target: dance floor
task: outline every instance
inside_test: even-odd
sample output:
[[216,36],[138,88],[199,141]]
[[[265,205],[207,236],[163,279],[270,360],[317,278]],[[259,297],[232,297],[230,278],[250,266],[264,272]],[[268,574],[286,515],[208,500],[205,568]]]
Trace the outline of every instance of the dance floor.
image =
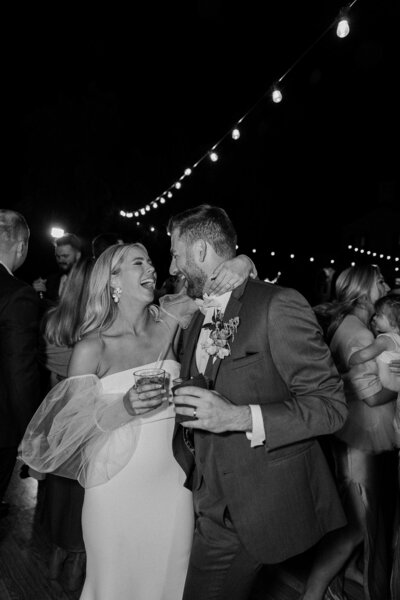
[[[33,478],[21,479],[19,476],[19,465],[16,466],[6,498],[11,505],[9,514],[0,520],[0,600],[78,600],[81,590],[67,591],[63,586],[63,581],[53,580],[48,577],[48,559],[51,548],[45,532],[38,518],[41,496],[40,484]],[[302,592],[309,562],[307,555],[301,555],[271,570],[263,569],[256,583],[251,600],[297,600]],[[363,600],[363,594],[360,586],[350,581],[346,590],[349,600]]]

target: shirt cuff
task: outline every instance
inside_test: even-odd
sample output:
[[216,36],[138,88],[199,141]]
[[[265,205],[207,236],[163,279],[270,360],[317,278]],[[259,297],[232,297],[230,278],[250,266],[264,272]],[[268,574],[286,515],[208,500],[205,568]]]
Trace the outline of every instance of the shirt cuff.
[[261,445],[266,441],[266,437],[263,418],[261,408],[259,405],[249,405],[251,411],[252,423],[252,432],[246,432],[247,439],[251,441],[251,447],[255,447]]

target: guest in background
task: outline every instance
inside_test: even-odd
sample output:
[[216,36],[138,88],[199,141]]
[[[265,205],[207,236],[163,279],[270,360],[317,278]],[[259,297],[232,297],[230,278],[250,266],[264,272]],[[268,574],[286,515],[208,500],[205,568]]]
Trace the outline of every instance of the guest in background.
[[91,242],[92,256],[94,260],[97,260],[101,253],[109,247],[116,244],[120,244],[124,243],[124,242],[120,235],[116,233],[112,232],[104,232],[106,233],[101,233],[94,237]]
[[[47,473],[45,482],[41,516],[52,543],[52,551],[49,562],[49,576],[53,579],[59,578],[65,588],[71,591],[78,589],[82,584],[85,571],[85,549],[82,532],[81,517],[84,494],[84,489],[76,480]],[[69,275],[58,305],[50,309],[45,316],[43,324],[45,345],[41,360],[50,373],[50,388],[67,377],[68,367],[73,348],[79,337],[79,328],[82,322],[88,295],[88,283],[94,262],[91,258],[83,258],[74,264]]]
[[[369,264],[347,268],[338,275],[335,287],[336,298],[334,302],[321,305],[313,308],[327,326],[327,337],[336,365],[343,378],[349,410],[349,416],[344,426],[331,438],[337,479],[348,521],[347,526],[326,536],[316,550],[316,557],[305,588],[304,600],[344,599],[344,569],[348,564],[347,574],[363,585],[365,598],[369,600],[386,600],[389,596],[390,563],[388,552],[390,544],[386,534],[393,529],[394,486],[395,476],[393,420],[396,394],[384,388],[379,380],[377,363],[373,360],[351,367],[350,360],[353,353],[370,345],[375,339],[369,323],[375,311],[374,303],[387,293],[389,289],[378,267]],[[362,549],[362,569],[359,573],[356,558]]]
[[16,462],[17,449],[27,425],[38,405],[40,398],[38,361],[39,299],[30,285],[17,279],[13,274],[24,262],[27,255],[30,231],[25,219],[20,213],[10,210],[0,209],[0,516],[5,516],[8,511],[8,505],[3,499]]
[[350,357],[349,362],[350,367],[376,359],[378,363],[379,373],[382,385],[388,389],[395,391],[400,392],[400,378],[390,372],[387,365],[393,360],[400,360],[400,294],[390,294],[390,293],[376,300],[375,307],[375,314],[373,318],[374,329],[377,333],[376,338],[366,347],[353,353]]
[[40,277],[33,281],[33,287],[40,295],[44,302],[45,309],[55,305],[59,300],[68,275],[72,267],[82,256],[82,243],[79,237],[72,233],[68,233],[63,236],[55,240],[54,244],[55,250],[55,257],[58,267],[58,271],[50,274],[44,278]]
[[[400,374],[390,373],[387,365],[394,359],[400,360],[400,293],[390,293],[377,300],[375,304],[375,314],[373,318],[374,328],[377,333],[376,339],[367,347],[352,354],[349,362],[351,366],[365,362],[376,358],[378,364],[380,379],[383,386],[397,392],[396,411],[394,420],[395,438],[396,447],[400,448]],[[400,594],[400,543],[399,539],[400,517],[400,493],[397,499],[397,506],[393,540],[393,563],[391,579],[391,587],[392,599],[399,598]]]

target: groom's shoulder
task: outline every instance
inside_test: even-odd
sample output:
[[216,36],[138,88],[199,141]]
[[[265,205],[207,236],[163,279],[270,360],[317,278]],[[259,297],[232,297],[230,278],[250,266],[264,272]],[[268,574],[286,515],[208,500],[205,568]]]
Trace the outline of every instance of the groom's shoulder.
[[281,286],[276,284],[257,279],[249,279],[244,289],[242,300],[245,301],[268,303],[275,300],[276,301],[282,300],[284,302],[299,302],[302,304],[307,301],[298,291],[293,288]]
[[277,295],[284,294],[291,291],[290,289],[279,286],[275,284],[258,279],[253,279],[249,278],[246,285],[244,289],[244,295],[251,295],[255,297],[259,296],[264,298],[267,297],[273,297]]

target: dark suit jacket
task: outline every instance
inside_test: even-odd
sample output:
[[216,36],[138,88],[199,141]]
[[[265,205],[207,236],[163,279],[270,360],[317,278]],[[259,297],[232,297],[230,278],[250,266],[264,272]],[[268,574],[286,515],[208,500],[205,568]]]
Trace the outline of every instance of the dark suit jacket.
[[59,299],[59,295],[58,291],[59,291],[60,280],[63,273],[60,271],[58,272],[51,273],[46,276],[46,292],[44,295],[45,299],[49,300],[54,305],[58,303]]
[[[302,552],[313,545],[327,532],[344,525],[346,521],[332,476],[316,437],[336,431],[343,425],[347,412],[342,383],[311,307],[297,291],[254,280],[250,280],[233,292],[225,312],[224,321],[239,315],[240,321],[231,349],[231,355],[215,363],[213,375],[214,389],[234,404],[257,404],[261,406],[266,434],[266,444],[252,449],[244,432],[207,433],[195,432],[195,455],[200,472],[207,468],[201,458],[205,450],[211,462],[239,537],[250,554],[262,563],[277,563]],[[189,375],[198,337],[204,318],[199,311],[184,334],[180,359],[182,378]],[[195,459],[186,445],[180,424],[174,434],[174,453],[191,483]]]
[[27,425],[38,405],[40,400],[39,375],[37,358],[38,338],[39,299],[37,294],[30,285],[10,275],[6,269],[0,263],[0,447],[12,447],[18,445],[25,431]]

